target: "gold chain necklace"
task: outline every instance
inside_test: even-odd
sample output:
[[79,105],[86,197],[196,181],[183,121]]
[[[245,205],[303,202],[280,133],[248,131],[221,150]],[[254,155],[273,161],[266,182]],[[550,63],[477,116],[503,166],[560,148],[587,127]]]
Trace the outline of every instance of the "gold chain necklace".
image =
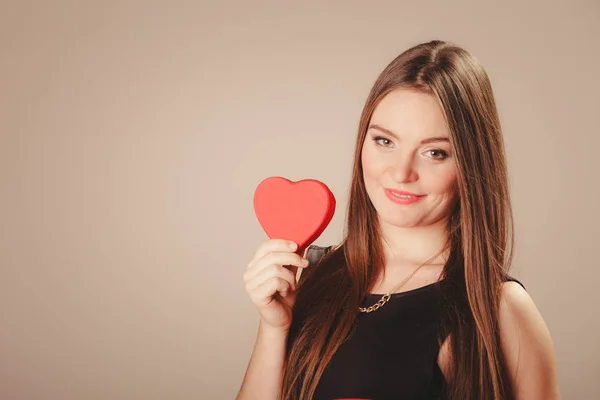
[[392,293],[404,285],[421,267],[427,264],[429,260],[424,263],[420,265],[410,274],[399,284],[387,293],[383,295],[381,299],[374,304],[370,306],[365,308],[359,306],[359,312],[366,313],[370,313],[377,310],[389,301]]

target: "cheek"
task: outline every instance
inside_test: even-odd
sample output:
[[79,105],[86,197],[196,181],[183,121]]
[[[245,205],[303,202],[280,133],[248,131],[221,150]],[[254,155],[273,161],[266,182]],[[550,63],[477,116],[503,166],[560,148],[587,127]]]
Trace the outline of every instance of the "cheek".
[[366,185],[368,185],[369,178],[371,175],[371,163],[370,159],[366,145],[363,145],[363,148],[361,152],[361,163],[363,174],[363,181],[364,179]]
[[376,178],[376,174],[373,170],[374,167],[373,162],[373,157],[366,145],[362,149],[361,157],[362,171],[362,175],[363,181],[367,195],[372,199],[372,189],[374,182]]
[[361,159],[363,171],[363,175],[365,180],[370,179],[375,179],[379,177],[385,168],[382,162],[382,160],[379,154],[367,144],[365,144],[362,151],[361,155]]
[[454,195],[456,191],[457,181],[456,173],[453,167],[451,169],[435,175],[434,179],[431,180],[432,184],[437,192],[442,193],[450,194]]

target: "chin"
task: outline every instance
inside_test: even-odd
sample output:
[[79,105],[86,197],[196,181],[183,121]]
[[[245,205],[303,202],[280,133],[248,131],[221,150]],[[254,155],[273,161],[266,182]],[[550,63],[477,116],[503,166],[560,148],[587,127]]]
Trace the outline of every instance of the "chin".
[[379,218],[380,222],[385,224],[394,226],[400,228],[409,228],[417,226],[420,220],[414,218],[414,216],[382,215],[380,213]]

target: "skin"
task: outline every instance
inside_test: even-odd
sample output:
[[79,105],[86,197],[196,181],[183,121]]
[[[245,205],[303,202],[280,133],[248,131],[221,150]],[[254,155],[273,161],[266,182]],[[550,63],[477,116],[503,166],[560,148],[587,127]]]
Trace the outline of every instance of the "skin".
[[296,253],[297,244],[286,240],[276,239],[270,239],[261,244],[248,264],[244,274],[245,289],[259,314],[259,327],[256,342],[239,392],[236,399],[241,400],[273,400],[278,399],[279,388],[281,387],[286,343],[292,318],[292,307],[295,302],[296,276],[298,268],[305,268],[308,264],[308,260]]
[[[386,264],[383,273],[378,280],[373,293],[386,293],[392,289],[419,265],[443,248],[447,235],[447,221],[457,200],[456,181],[456,167],[449,140],[450,133],[440,106],[431,94],[404,88],[395,90],[384,97],[373,112],[363,146],[361,156],[365,186],[370,199],[377,212],[385,245]],[[560,399],[556,373],[556,363],[552,341],[547,326],[529,294],[516,282],[508,282],[503,285],[499,314],[501,344],[517,399],[538,400]],[[448,255],[446,251],[423,267],[397,292],[410,290],[437,281]],[[385,187],[425,196],[419,201],[409,205],[393,203],[385,194]],[[450,337],[442,344],[437,362],[445,376],[449,380],[450,341]]]
[[[418,266],[442,249],[447,237],[446,227],[448,218],[456,201],[456,168],[449,140],[450,133],[441,109],[430,94],[407,89],[398,89],[383,98],[373,112],[362,149],[361,158],[364,181],[367,193],[377,212],[384,241],[387,264],[383,275],[380,279],[375,292],[386,293]],[[446,251],[424,267],[403,286],[404,291],[437,281],[447,257]],[[401,190],[424,196],[417,203],[405,205],[393,203],[383,191],[387,188]]]

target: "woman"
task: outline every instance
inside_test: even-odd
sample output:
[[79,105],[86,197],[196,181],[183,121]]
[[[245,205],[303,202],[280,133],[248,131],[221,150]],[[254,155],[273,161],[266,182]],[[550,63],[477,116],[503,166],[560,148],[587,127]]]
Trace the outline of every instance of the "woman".
[[[546,325],[525,289],[507,274],[512,259],[513,227],[503,140],[491,85],[481,65],[465,49],[440,41],[433,41],[410,48],[391,62],[379,76],[368,97],[360,120],[344,240],[339,246],[324,248],[312,245],[304,256],[315,260],[308,269],[308,260],[297,254],[295,244],[274,238],[259,246],[244,275],[247,290],[260,315],[258,338],[237,399],[323,399],[344,398],[393,399],[559,399],[553,345]],[[296,268],[304,269],[296,284]]]

